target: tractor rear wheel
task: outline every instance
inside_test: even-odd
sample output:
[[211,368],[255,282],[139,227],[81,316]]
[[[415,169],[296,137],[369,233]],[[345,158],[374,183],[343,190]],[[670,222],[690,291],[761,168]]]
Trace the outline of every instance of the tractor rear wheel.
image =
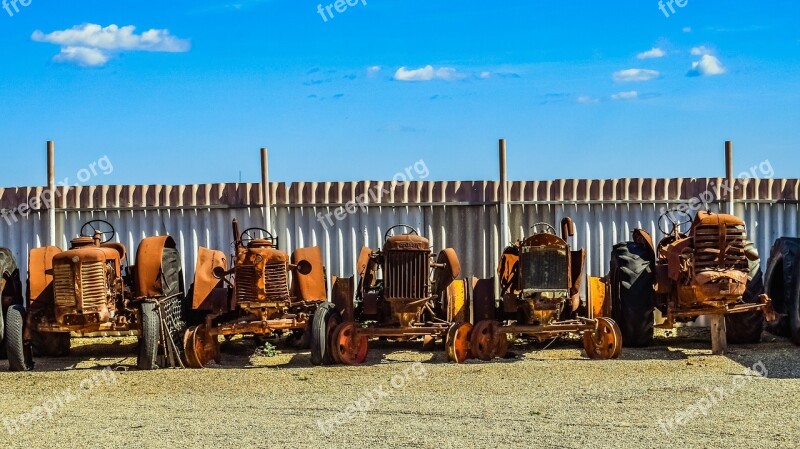
[[151,370],[158,369],[157,359],[161,338],[161,324],[156,303],[142,303],[140,307],[142,322],[142,336],[140,342],[137,364],[138,369],[143,370]]
[[772,299],[776,312],[786,316],[775,326],[774,332],[784,335],[792,339],[795,344],[800,345],[800,238],[779,238],[773,245],[767,268],[764,277],[764,283],[767,295]]
[[33,352],[38,356],[45,357],[64,357],[70,354],[71,345],[70,333],[33,332],[31,344]]
[[633,242],[626,242],[615,245],[611,257],[611,267],[610,274],[612,301],[612,315],[614,320],[619,326],[622,336],[622,342],[625,347],[647,347],[652,343],[654,332],[654,310],[655,306],[654,275],[652,263],[652,254],[647,246]]
[[[734,344],[755,344],[760,342],[764,327],[764,312],[759,310],[758,311],[726,315],[726,324],[727,342]],[[750,272],[746,291],[743,297],[744,303],[758,303],[760,295],[764,293],[764,281],[761,269],[760,259],[755,261],[749,261],[749,268]],[[755,245],[751,242],[746,242],[745,251],[751,251],[755,249]]]
[[341,316],[333,303],[326,302],[320,305],[315,311],[311,328],[311,361],[314,366],[327,365],[331,365],[335,362],[332,354],[333,348],[334,331],[342,321]]
[[21,305],[12,305],[7,310],[5,318],[5,343],[10,371],[21,372],[33,369],[32,353],[30,347],[24,344],[23,337],[25,310]]

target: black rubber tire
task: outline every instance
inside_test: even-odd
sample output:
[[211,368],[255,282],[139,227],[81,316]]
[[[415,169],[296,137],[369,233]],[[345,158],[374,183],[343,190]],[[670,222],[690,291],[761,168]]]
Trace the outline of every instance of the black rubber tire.
[[[760,342],[764,327],[764,313],[760,311],[727,315],[725,316],[727,341],[732,344],[756,344]],[[749,261],[749,266],[750,272],[748,280],[747,289],[743,297],[744,303],[755,303],[759,302],[759,296],[764,293],[764,281],[760,260]],[[755,246],[752,242],[746,242],[746,250],[753,250]]]
[[25,345],[23,339],[25,316],[24,308],[20,305],[12,305],[7,310],[5,318],[5,343],[9,364],[10,371],[17,372],[28,371],[33,369],[32,353],[30,347]]
[[4,360],[7,359],[7,354],[4,340],[5,330],[4,317],[3,319],[4,312],[0,306],[0,360]]
[[151,370],[158,369],[158,355],[161,336],[161,326],[156,303],[142,303],[140,308],[142,320],[142,334],[139,346],[139,354],[137,362],[138,369],[143,370]]
[[647,246],[633,242],[626,242],[615,245],[612,251],[610,276],[612,300],[612,317],[619,325],[622,333],[623,347],[646,347],[652,344],[654,333],[654,314],[655,302],[654,279],[654,270],[651,251]]
[[69,355],[71,346],[70,333],[49,333],[33,332],[31,342],[33,353],[38,356],[43,357],[64,357]]
[[331,329],[335,329],[337,325],[342,323],[342,319],[340,314],[333,303],[326,302],[318,307],[314,315],[311,330],[311,363],[316,366],[334,364],[334,360],[330,348],[330,338],[332,337],[329,333]]
[[772,299],[776,312],[786,315],[777,326],[772,326],[770,330],[780,335],[790,337],[795,344],[800,345],[800,238],[779,238],[773,245],[769,261],[765,271],[764,280],[766,294]]

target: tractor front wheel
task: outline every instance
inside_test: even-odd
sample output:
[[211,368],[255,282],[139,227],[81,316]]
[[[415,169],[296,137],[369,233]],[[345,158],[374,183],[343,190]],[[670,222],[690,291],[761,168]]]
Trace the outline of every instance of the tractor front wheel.
[[156,303],[142,303],[140,308],[142,321],[142,336],[140,340],[139,353],[137,363],[138,370],[151,370],[158,369],[157,358],[158,360],[158,352],[161,339],[161,325]]
[[332,365],[335,361],[332,354],[335,346],[331,343],[334,339],[334,333],[336,329],[342,321],[342,319],[334,304],[326,302],[318,307],[314,314],[313,321],[311,325],[311,361],[314,366],[327,365]]
[[446,347],[449,360],[459,364],[463,363],[467,360],[472,357],[471,345],[470,341],[473,327],[470,323],[453,323],[448,331],[446,341]]
[[584,332],[583,337],[584,348],[589,358],[605,360],[618,358],[621,353],[623,339],[621,331],[615,321],[609,318],[597,318],[597,329],[594,331],[588,331]]
[[473,355],[480,360],[487,361],[494,359],[496,357],[504,357],[508,349],[508,342],[506,334],[502,330],[500,325],[495,320],[482,320],[473,329],[471,334],[470,341]]
[[5,318],[5,344],[10,370],[15,372],[28,371],[33,369],[32,351],[29,345],[25,345],[23,339],[23,334],[25,318],[25,313],[24,308],[20,305],[12,305],[7,310]]
[[356,323],[351,321],[340,324],[336,329],[334,333],[334,345],[333,350],[337,361],[346,365],[359,365],[365,361],[368,353],[368,338],[365,336],[359,336],[357,332],[358,327]]

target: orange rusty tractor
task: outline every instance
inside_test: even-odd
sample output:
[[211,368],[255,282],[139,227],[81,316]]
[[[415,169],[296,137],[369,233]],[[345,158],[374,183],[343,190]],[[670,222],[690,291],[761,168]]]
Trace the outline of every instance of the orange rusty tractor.
[[[763,327],[762,311],[771,318],[772,310],[770,299],[759,291],[748,295],[752,283],[760,278],[759,255],[752,243],[748,242],[744,221],[734,216],[701,211],[693,220],[687,213],[675,210],[664,213],[659,219],[659,228],[665,237],[655,246],[649,233],[639,229],[633,231],[633,240],[615,245],[611,257],[611,271],[603,281],[606,285],[612,314],[620,324],[625,345],[632,347],[645,347],[652,343],[655,325],[654,310],[658,310],[664,318],[661,328],[673,328],[675,323],[688,322],[704,315],[712,319],[712,351],[717,354],[725,351],[728,340],[753,343],[760,340]],[[755,313],[756,319],[746,318]]]
[[593,303],[590,295],[588,307],[581,311],[580,289],[584,273],[585,250],[572,251],[568,241],[574,234],[574,224],[570,218],[564,218],[561,223],[561,236],[557,235],[556,229],[548,223],[537,223],[532,228],[534,232],[532,236],[508,246],[503,252],[498,269],[500,280],[501,301],[495,310],[492,280],[476,281],[473,296],[476,320],[469,336],[472,357],[487,361],[497,357],[504,357],[508,350],[508,335],[531,337],[539,341],[571,334],[581,334],[584,348],[590,359],[613,359],[621,355],[622,337],[619,327],[612,319],[600,316],[600,307]]
[[5,248],[0,248],[0,358],[8,358],[10,371],[24,371],[32,367],[32,358],[30,350],[21,345],[25,316],[23,293],[18,267],[11,251]]
[[127,264],[127,249],[123,244],[111,242],[116,235],[113,225],[105,221],[93,220],[83,225],[80,236],[72,240],[70,250],[64,251],[56,247],[37,248],[30,252],[28,292],[29,304],[23,341],[16,341],[15,345],[31,346],[36,355],[60,357],[70,353],[70,336],[89,337],[111,337],[139,336],[137,368],[147,370],[180,364],[179,348],[176,340],[182,333],[184,325],[182,314],[184,295],[180,257],[173,239],[168,236],[146,238],[139,244],[135,267]]
[[[444,340],[450,360],[461,360],[466,357],[468,349],[458,337],[460,328],[469,321],[465,281],[458,279],[461,272],[459,260],[454,250],[449,248],[435,255],[431,250],[429,240],[419,235],[413,227],[399,224],[386,231],[382,250],[374,251],[366,247],[362,249],[357,262],[358,282],[356,287],[354,278],[334,280],[333,300],[336,306],[336,311],[326,323],[321,318],[319,333],[328,336],[329,341],[320,349],[325,351],[321,363],[340,363],[350,365],[362,364],[367,356],[370,338],[392,338],[400,340],[423,337],[425,348],[432,349],[437,340]],[[406,229],[405,233],[393,234],[397,229]]]
[[297,249],[290,257],[278,248],[278,239],[266,229],[250,228],[240,233],[237,220],[233,220],[234,250],[230,270],[224,253],[200,247],[193,288],[192,301],[193,326],[187,329],[184,338],[186,361],[190,368],[204,368],[212,361],[220,362],[219,336],[250,335],[260,338],[273,336],[285,332],[304,334],[312,346],[312,359],[314,355],[314,342],[319,338],[312,330],[313,317],[318,311],[333,309],[327,302],[325,273],[320,248],[314,247]]

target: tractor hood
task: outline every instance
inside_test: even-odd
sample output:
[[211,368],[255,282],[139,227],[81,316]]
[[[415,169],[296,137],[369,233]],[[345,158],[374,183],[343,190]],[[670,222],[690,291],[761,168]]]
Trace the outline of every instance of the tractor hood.
[[430,244],[428,239],[417,235],[401,235],[399,236],[394,236],[387,239],[384,248],[385,251],[398,250],[425,251],[430,250]]

